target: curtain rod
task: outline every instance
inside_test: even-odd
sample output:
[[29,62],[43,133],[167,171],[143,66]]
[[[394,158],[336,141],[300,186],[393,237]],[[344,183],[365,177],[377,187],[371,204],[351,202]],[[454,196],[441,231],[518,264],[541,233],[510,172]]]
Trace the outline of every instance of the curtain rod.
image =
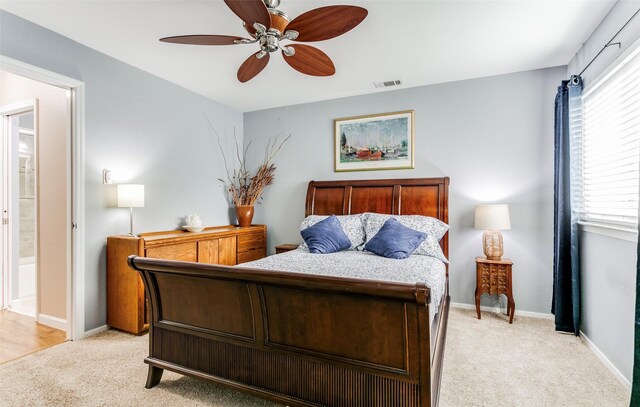
[[629,24],[640,12],[639,8],[630,18],[620,29],[607,43],[595,56],[585,67],[578,75],[580,77],[601,54],[604,50],[610,46],[615,45],[621,46],[621,42],[613,42],[614,40]]

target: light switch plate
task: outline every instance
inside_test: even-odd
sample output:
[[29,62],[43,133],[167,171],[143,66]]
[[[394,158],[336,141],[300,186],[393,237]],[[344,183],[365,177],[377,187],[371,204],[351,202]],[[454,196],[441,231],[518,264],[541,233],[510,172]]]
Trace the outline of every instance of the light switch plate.
[[107,169],[103,170],[103,184],[112,184],[112,172],[109,170],[105,170]]

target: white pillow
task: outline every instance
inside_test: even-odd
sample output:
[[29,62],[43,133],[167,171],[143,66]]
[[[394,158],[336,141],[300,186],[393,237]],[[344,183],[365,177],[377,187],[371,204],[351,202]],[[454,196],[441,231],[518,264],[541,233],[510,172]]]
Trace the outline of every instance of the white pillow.
[[[344,232],[351,242],[351,247],[347,250],[361,250],[365,242],[365,234],[363,220],[363,214],[356,214],[352,215],[338,215],[336,216]],[[329,216],[311,215],[303,220],[300,225],[300,231],[312,226],[328,217]],[[307,248],[306,243],[302,243],[302,247]]]
[[364,213],[364,226],[366,239],[365,242],[369,241],[377,234],[380,229],[389,218],[394,218],[403,225],[410,228],[427,234],[425,241],[415,250],[413,254],[430,256],[438,259],[446,263],[449,263],[441,249],[439,242],[450,227],[445,223],[435,218],[419,215],[393,215],[373,213]]

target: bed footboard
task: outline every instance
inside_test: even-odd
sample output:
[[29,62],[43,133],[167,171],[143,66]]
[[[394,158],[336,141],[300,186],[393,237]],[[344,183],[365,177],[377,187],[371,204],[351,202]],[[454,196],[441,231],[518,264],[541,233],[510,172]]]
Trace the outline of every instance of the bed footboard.
[[151,388],[160,381],[164,369],[222,384],[288,405],[311,406],[427,406],[437,403],[438,380],[431,377],[430,330],[428,305],[430,292],[427,286],[339,278],[142,258],[131,256],[128,263],[141,273],[150,303],[149,357],[144,360],[150,365],[146,387]]

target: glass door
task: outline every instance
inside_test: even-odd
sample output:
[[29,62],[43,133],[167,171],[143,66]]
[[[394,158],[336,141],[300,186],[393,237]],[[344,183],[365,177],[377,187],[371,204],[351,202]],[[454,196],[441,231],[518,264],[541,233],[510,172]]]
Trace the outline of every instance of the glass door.
[[2,206],[3,231],[2,235],[3,271],[3,307],[35,318],[36,311],[37,247],[37,169],[35,120],[34,109],[4,116],[4,121],[2,161],[2,175],[3,193]]

